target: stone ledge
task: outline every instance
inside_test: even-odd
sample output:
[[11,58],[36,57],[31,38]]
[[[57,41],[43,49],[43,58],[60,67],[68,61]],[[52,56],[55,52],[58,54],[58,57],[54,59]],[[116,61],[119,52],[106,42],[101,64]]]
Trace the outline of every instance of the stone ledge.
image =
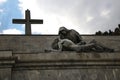
[[15,60],[18,58],[14,56],[12,56],[12,51],[0,51],[0,66],[1,70],[3,68],[10,68],[15,64]]
[[0,49],[0,57],[8,57],[12,56],[12,51],[6,51],[8,50],[4,51],[6,50],[2,51]]
[[108,59],[102,60],[104,59],[100,60],[93,60],[95,59],[89,60],[90,59],[86,60],[78,60],[80,61],[73,60],[69,60],[65,61],[67,60],[57,61],[19,61],[15,64],[14,68],[18,68],[31,69],[71,69],[74,68],[72,69],[85,68],[120,68],[120,58],[119,60],[113,59],[112,60],[110,59],[106,60]]
[[59,54],[61,53],[47,53],[31,54],[15,54],[13,55],[18,57],[18,59],[15,64],[13,69],[16,70],[27,69],[25,70],[34,69],[32,70],[37,69],[47,69],[45,70],[50,69],[77,69],[82,68],[82,69],[86,68],[90,69],[91,68],[120,68],[120,58],[119,53],[104,53],[106,54],[102,53],[70,53],[63,52],[63,53]]
[[66,51],[64,52],[58,52],[44,53],[33,53],[27,54],[29,53],[25,54],[24,53],[20,54],[13,54],[13,56],[18,57],[18,60],[29,60],[27,61],[31,60],[29,61],[33,60],[32,61],[36,60],[40,61],[47,60],[73,60],[88,59],[107,59],[105,58],[110,59],[120,59],[120,53],[119,52],[109,53],[103,52],[105,53],[96,53],[92,52],[86,53],[78,53],[74,52],[70,51],[72,52],[67,51],[69,52]]
[[17,57],[0,57],[0,68],[8,68],[12,67],[15,63],[15,59],[16,61]]

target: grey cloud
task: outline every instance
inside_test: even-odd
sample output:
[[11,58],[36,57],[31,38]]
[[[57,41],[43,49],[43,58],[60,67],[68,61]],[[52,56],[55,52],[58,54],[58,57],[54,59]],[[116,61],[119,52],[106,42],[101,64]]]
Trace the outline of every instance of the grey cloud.
[[[73,20],[70,22],[72,22],[79,25],[80,27],[80,29],[86,29],[84,30],[88,29],[89,32],[92,33],[96,32],[98,29],[103,31],[111,29],[113,30],[120,22],[120,9],[119,9],[120,7],[119,2],[120,4],[120,0],[37,0],[38,3],[41,9],[45,11],[46,13],[51,14],[53,13],[56,14],[60,15],[65,16],[71,20]],[[101,14],[103,10],[108,10],[111,12],[108,15],[109,18],[104,17],[106,16],[101,16]],[[87,15],[93,17],[93,20],[87,23],[86,20]],[[84,25],[80,25],[83,23],[84,23]]]

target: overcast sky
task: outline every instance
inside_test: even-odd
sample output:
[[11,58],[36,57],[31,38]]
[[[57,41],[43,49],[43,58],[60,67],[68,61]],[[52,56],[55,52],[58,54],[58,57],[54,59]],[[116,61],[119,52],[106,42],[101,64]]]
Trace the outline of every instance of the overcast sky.
[[28,9],[31,11],[31,18],[36,19],[42,19],[44,20],[44,24],[32,25],[32,33],[35,34],[57,34],[58,32],[59,27],[64,26],[68,28],[69,29],[73,29],[77,30],[80,34],[93,34],[97,31],[99,30],[103,31],[107,30],[108,31],[109,29],[114,30],[120,22],[120,0],[0,0],[0,33],[3,34],[24,34],[24,25],[12,24],[12,19],[15,18],[20,18],[20,19],[24,18],[25,10]]

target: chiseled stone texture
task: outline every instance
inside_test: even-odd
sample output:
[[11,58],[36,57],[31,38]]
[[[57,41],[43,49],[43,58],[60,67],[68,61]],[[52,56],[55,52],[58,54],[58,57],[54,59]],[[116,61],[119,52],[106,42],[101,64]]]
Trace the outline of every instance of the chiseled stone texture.
[[0,80],[11,80],[11,68],[0,68]]
[[11,80],[120,80],[120,75],[119,77],[120,71],[120,69],[74,69],[76,70],[72,69],[71,70],[65,69],[67,70],[33,70],[17,71],[13,71],[13,79]]
[[[53,36],[37,35],[27,36],[21,35],[17,36],[19,35],[14,36],[16,35],[11,36],[13,35],[0,35],[0,50],[12,50],[14,54],[15,53],[33,53],[44,52],[45,49],[51,49],[51,44],[53,41],[57,36]],[[117,51],[120,51],[120,44],[117,43],[120,43],[120,36],[82,36],[84,40],[88,42],[92,40],[93,39],[94,39],[103,44],[106,46],[113,48]]]

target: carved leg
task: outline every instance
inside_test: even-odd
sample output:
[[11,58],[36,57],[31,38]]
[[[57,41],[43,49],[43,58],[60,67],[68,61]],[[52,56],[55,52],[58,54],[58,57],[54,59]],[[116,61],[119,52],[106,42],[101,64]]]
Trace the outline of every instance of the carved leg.
[[92,50],[94,47],[94,43],[88,43],[90,44],[80,45],[76,48],[77,53],[78,52],[88,52],[92,51]]
[[108,52],[114,52],[114,49],[109,48],[105,46],[100,43],[99,43],[95,40],[93,40],[89,43],[94,43],[94,51],[99,52],[105,52],[103,51]]

